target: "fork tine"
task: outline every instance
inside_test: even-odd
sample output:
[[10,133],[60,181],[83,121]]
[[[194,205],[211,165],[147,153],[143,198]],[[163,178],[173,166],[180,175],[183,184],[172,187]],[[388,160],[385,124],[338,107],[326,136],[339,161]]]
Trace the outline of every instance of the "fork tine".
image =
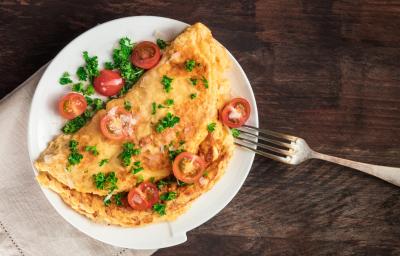
[[251,136],[256,137],[261,140],[277,145],[287,148],[291,148],[291,145],[288,143],[287,143],[280,141],[267,138],[259,135],[259,136],[256,135],[250,132],[239,129],[238,129],[240,132]]
[[273,147],[260,143],[254,141],[241,137],[236,137],[236,139],[247,142],[251,143],[258,146],[259,147],[275,152],[281,154],[285,156],[289,155],[290,156],[294,153],[292,152],[294,151],[281,149],[274,147]]
[[244,127],[255,130],[261,133],[262,133],[279,138],[282,138],[290,141],[294,141],[298,138],[297,137],[290,135],[285,134],[272,131],[255,127],[253,126],[247,125],[243,125],[243,127]]
[[242,147],[250,150],[262,156],[269,158],[273,160],[279,161],[284,163],[288,163],[286,159],[287,158],[282,157],[272,154],[255,149],[246,145],[244,145],[240,143],[235,142],[235,144]]

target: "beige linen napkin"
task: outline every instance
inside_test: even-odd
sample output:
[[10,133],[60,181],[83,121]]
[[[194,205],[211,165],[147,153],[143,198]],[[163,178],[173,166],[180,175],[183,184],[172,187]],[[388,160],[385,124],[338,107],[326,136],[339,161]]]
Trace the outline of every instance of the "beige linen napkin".
[[45,68],[44,66],[15,90],[0,101],[0,256],[29,255],[39,256],[44,255],[70,256],[83,255],[100,256],[104,255],[117,256],[147,256],[152,254],[154,250],[139,251],[114,247],[90,238],[67,223],[51,206],[41,191],[34,177],[27,149],[27,129],[30,106],[33,94],[37,84]]

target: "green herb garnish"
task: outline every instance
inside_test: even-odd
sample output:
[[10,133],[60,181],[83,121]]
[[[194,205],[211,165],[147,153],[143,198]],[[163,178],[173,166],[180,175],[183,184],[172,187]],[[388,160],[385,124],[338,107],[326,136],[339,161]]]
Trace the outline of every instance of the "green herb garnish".
[[138,148],[134,148],[135,146],[133,143],[129,142],[123,144],[123,151],[121,152],[119,156],[122,161],[123,166],[129,166],[131,163],[131,157],[135,155],[139,155],[140,153],[140,149]]
[[80,81],[86,81],[88,77],[86,71],[86,69],[85,68],[81,66],[81,67],[78,68],[76,72],[76,74],[78,77]]
[[175,192],[165,192],[167,193],[163,193],[160,197],[161,200],[164,201],[168,201],[176,199],[177,195],[177,193]]
[[109,161],[109,159],[102,159],[99,163],[99,165],[100,167],[108,163]]
[[196,93],[192,93],[191,95],[190,93],[190,98],[193,99],[194,99],[198,96],[197,95]]
[[121,200],[125,193],[124,192],[120,192],[122,193],[119,193],[115,195],[114,194],[114,198],[116,205],[120,206],[124,205],[123,204]]
[[166,116],[157,123],[156,128],[156,130],[159,134],[167,128],[171,128],[175,126],[175,124],[179,123],[180,119],[179,117],[175,116],[169,112],[168,112]]
[[174,159],[181,153],[186,151],[183,149],[172,150],[168,149],[168,155],[170,160],[173,161],[174,161]]
[[209,132],[213,132],[214,131],[216,127],[216,123],[214,122],[212,123],[211,123],[207,125],[207,129]]
[[128,111],[130,111],[132,107],[131,102],[130,101],[126,101],[125,99],[124,104],[124,108]]
[[94,86],[92,84],[88,84],[86,88],[83,92],[84,95],[86,96],[90,96],[94,94],[95,92]]
[[140,184],[144,181],[144,179],[143,175],[137,175],[136,178],[136,186]]
[[198,79],[196,78],[192,78],[194,77],[190,78],[190,81],[193,86],[197,85],[197,83]]
[[173,78],[171,78],[165,75],[163,75],[161,82],[161,83],[164,87],[164,89],[168,94],[172,88],[172,84]]
[[240,136],[240,131],[238,129],[234,128],[232,128],[231,131],[233,137],[236,138],[239,136]]
[[202,77],[202,81],[205,88],[208,89],[209,87],[208,81],[203,75]]
[[80,82],[78,83],[73,84],[71,90],[75,92],[82,93],[84,89],[83,86],[84,85]]
[[94,78],[98,76],[99,76],[98,61],[97,56],[94,56],[90,57],[87,51],[84,51],[83,53],[83,57],[86,63],[85,68],[87,76],[89,79],[89,81],[93,81]]
[[131,169],[132,174],[136,174],[144,170],[145,169],[141,166],[141,162],[140,161],[136,161],[136,163],[135,161]]
[[160,191],[164,186],[168,186],[166,185],[173,183],[169,180],[160,180],[157,182],[157,186]]
[[68,162],[70,166],[73,165],[79,164],[83,157],[83,155],[78,152],[78,148],[77,147],[79,143],[75,140],[70,140],[69,145],[70,153],[68,157]]
[[188,60],[185,62],[185,69],[190,72],[192,71],[196,64],[196,62],[192,59]]
[[167,44],[164,40],[160,39],[157,39],[156,42],[159,48],[161,49],[165,49],[167,45]]
[[165,102],[166,105],[168,106],[172,106],[174,104],[174,100],[172,99],[167,99]]
[[154,115],[156,114],[157,105],[154,101],[152,104],[152,110],[151,114]]
[[68,72],[64,72],[59,80],[59,82],[61,85],[65,85],[71,83],[72,83],[72,81],[70,77],[70,74]]
[[166,213],[166,206],[165,204],[157,203],[155,204],[154,204],[152,208],[153,208],[153,210],[159,214],[161,216],[165,215]]
[[94,155],[96,156],[100,154],[99,153],[96,146],[85,146],[84,150],[87,152],[89,152]]
[[124,79],[125,83],[119,94],[120,97],[125,94],[138,80],[144,72],[144,70],[133,65],[130,61],[130,56],[134,45],[129,38],[125,37],[120,39],[119,44],[120,47],[113,50],[113,59],[114,63],[112,65],[111,63],[107,64],[107,69],[119,69],[122,77]]
[[104,64],[104,68],[108,70],[113,70],[114,68],[114,66],[112,62],[105,62]]
[[118,180],[118,179],[115,174],[115,172],[110,172],[106,174],[101,172],[100,172],[96,174],[93,174],[93,180],[97,189],[106,190],[108,190],[110,194],[111,192],[118,188],[117,184]]

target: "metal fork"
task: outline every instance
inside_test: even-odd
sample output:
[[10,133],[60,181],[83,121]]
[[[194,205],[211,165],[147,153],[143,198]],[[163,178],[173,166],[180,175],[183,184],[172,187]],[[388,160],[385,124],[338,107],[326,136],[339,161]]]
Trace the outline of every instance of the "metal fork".
[[[304,139],[297,137],[264,129],[257,128],[249,125],[244,125],[239,129],[240,135],[236,137],[237,140],[234,144],[252,151],[262,156],[288,164],[296,165],[313,158],[327,161],[352,168],[379,178],[395,185],[400,186],[400,168],[391,167],[368,164],[349,160],[319,153],[314,151],[309,147]],[[264,141],[264,143],[260,143],[259,141]],[[255,141],[256,137],[259,142]]]

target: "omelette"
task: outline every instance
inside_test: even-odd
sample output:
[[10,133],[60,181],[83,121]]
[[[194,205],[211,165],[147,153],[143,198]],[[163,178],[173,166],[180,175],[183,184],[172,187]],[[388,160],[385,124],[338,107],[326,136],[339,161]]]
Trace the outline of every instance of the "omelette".
[[[34,164],[39,173],[37,179],[41,185],[56,192],[66,204],[79,213],[97,222],[125,226],[136,226],[166,220],[174,219],[186,210],[190,202],[211,188],[224,172],[233,151],[233,138],[229,129],[218,120],[218,111],[230,97],[230,86],[224,74],[231,65],[226,51],[213,37],[209,29],[199,22],[189,27],[173,40],[165,50],[158,64],[146,72],[134,86],[124,96],[108,101],[104,109],[97,112],[87,124],[74,134],[62,134],[55,138],[41,154]],[[126,202],[126,194],[142,183],[151,183],[157,185],[160,195],[173,195],[173,198],[159,197],[163,204],[157,203],[158,207],[162,206],[162,214],[152,209],[132,209]],[[203,175],[195,182],[188,184],[175,179],[173,171],[174,157],[183,152],[188,152],[200,157],[204,167]],[[131,105],[129,112],[129,136],[122,140],[112,140],[104,136],[101,129],[104,117],[114,115],[128,101]],[[77,152],[81,157],[80,161],[71,165],[68,157]],[[194,60],[195,65],[189,72],[185,66],[187,60]],[[103,182],[113,181],[112,188],[103,186]],[[118,203],[105,203],[118,195]],[[96,148],[96,154],[90,150],[91,146]]]

